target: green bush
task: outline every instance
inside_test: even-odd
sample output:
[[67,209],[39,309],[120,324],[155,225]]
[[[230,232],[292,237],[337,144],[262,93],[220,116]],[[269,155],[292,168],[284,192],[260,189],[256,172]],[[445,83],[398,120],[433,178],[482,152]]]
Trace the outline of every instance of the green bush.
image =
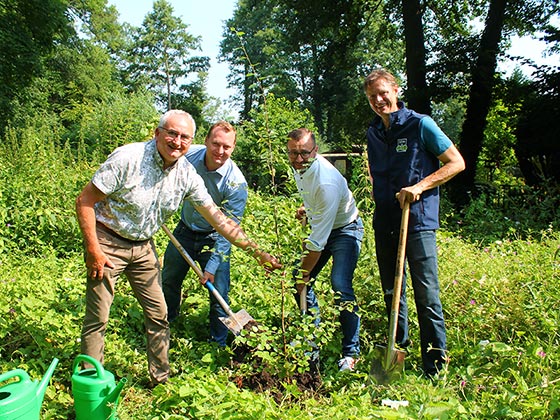
[[29,128],[24,130],[9,129],[5,139],[0,146],[0,175],[5,181],[0,184],[0,252],[19,250],[39,255],[46,249],[54,249],[60,256],[76,251],[80,241],[80,234],[74,211],[74,200],[91,173],[88,167],[82,163],[77,163],[72,152],[67,148],[61,149],[54,146],[55,140],[47,127],[43,130]]
[[289,163],[286,151],[287,136],[290,131],[304,126],[317,133],[311,114],[306,110],[302,110],[299,104],[295,101],[291,102],[283,98],[277,98],[271,94],[266,97],[266,102],[262,104],[256,109],[251,111],[249,120],[243,122],[239,129],[237,145],[233,157],[244,173],[250,187],[266,192],[290,189]]
[[110,98],[100,102],[76,104],[73,108],[65,111],[62,115],[71,122],[70,128],[62,137],[62,142],[70,145],[72,149],[78,151],[80,159],[91,159],[102,160],[117,147],[130,143],[144,141],[152,137],[154,130],[158,123],[159,115],[153,104],[153,97],[149,94],[127,93],[112,93]]

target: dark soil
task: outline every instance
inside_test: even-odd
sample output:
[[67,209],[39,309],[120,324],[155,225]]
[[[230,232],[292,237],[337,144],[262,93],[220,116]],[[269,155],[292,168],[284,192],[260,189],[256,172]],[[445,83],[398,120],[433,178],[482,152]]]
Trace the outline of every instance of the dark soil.
[[[296,372],[291,377],[285,378],[281,378],[269,372],[276,370],[271,368],[261,358],[255,355],[255,350],[243,344],[233,346],[234,357],[232,361],[233,367],[243,364],[249,364],[254,372],[248,375],[238,375],[233,377],[232,380],[239,388],[249,389],[258,392],[263,392],[267,391],[271,393],[277,402],[284,400],[285,396],[283,392],[284,388],[283,384],[296,384],[298,388],[301,392],[317,392],[320,388],[322,382],[320,376],[319,367],[311,363],[308,370],[302,373]],[[258,326],[255,322],[244,326],[254,334],[258,334],[258,328],[254,329],[253,326]]]

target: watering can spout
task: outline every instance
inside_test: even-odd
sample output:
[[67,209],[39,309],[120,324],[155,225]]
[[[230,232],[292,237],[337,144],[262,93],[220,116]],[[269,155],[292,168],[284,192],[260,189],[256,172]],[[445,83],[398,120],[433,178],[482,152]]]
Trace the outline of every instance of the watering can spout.
[[112,403],[110,404],[116,403],[127,380],[126,378],[122,378],[115,387],[105,398],[105,403]]
[[59,361],[58,358],[54,358],[50,365],[39,384],[38,384],[36,392],[36,396],[38,400],[39,407],[42,402],[48,385],[56,367]]

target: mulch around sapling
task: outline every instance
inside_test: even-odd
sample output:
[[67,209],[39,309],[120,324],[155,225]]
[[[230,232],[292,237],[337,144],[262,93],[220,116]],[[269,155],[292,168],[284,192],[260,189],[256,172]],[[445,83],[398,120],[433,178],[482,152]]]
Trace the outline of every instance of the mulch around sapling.
[[[258,392],[263,392],[267,391],[271,393],[277,402],[284,400],[285,396],[283,392],[284,384],[295,384],[301,392],[317,392],[321,386],[322,383],[318,367],[310,363],[309,369],[304,372],[294,372],[289,378],[280,378],[278,375],[270,373],[276,370],[260,357],[256,355],[256,349],[244,343],[235,343],[232,348],[234,354],[232,360],[232,367],[237,368],[243,364],[249,365],[251,373],[246,375],[236,375],[231,378],[234,383],[241,389],[247,389]],[[260,334],[257,321],[251,321],[243,328],[251,334]]]

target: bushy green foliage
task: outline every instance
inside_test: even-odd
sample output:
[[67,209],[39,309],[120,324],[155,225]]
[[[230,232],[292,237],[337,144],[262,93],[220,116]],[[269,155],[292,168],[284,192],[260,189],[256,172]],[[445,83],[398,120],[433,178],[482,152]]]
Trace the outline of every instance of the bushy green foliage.
[[76,104],[64,113],[64,117],[72,123],[68,132],[64,134],[62,141],[68,143],[72,149],[78,151],[80,159],[90,159],[94,157],[98,160],[102,160],[117,147],[128,143],[145,141],[152,136],[154,129],[157,125],[159,116],[153,105],[153,96],[148,93],[123,93],[111,93],[106,100],[97,102]]
[[37,125],[26,129],[10,129],[0,147],[0,176],[4,180],[0,185],[0,252],[4,253],[19,250],[39,256],[46,250],[54,250],[61,255],[77,251],[80,243],[80,234],[74,214],[74,200],[87,181],[87,174],[92,175],[85,164],[76,165],[74,155],[68,148],[60,149],[54,146],[56,140],[48,125],[41,127]]
[[[259,322],[260,334],[245,334],[231,345],[249,343],[266,363],[270,373],[286,379],[279,388],[261,392],[237,386],[266,365],[232,364],[233,348],[220,349],[207,341],[208,294],[193,275],[187,276],[181,317],[172,328],[171,362],[172,376],[169,385],[146,391],[147,372],[142,313],[125,279],[118,282],[106,342],[106,369],[129,380],[118,410],[120,419],[263,419],[394,419],[555,418],[560,414],[558,371],[560,367],[557,277],[560,272],[560,235],[553,228],[530,240],[507,238],[482,244],[467,240],[448,230],[441,230],[438,235],[442,297],[448,331],[450,365],[437,381],[422,379],[418,329],[413,304],[410,313],[413,345],[406,359],[405,377],[387,386],[369,384],[368,374],[375,344],[385,343],[387,324],[377,272],[370,215],[365,215],[366,235],[354,281],[362,319],[362,357],[354,374],[338,374],[336,364],[340,351],[340,332],[326,268],[316,283],[322,311],[320,328],[314,331],[309,319],[301,318],[293,297],[289,264],[298,256],[304,232],[293,216],[298,200],[251,193],[243,227],[264,248],[281,257],[287,270],[267,276],[251,257],[235,248],[232,257],[232,290],[230,296],[233,311],[244,308]],[[0,372],[22,367],[34,378],[41,378],[53,357],[61,359],[43,402],[42,418],[64,419],[73,417],[70,365],[79,353],[79,337],[84,308],[84,265],[80,252],[70,252],[61,257],[47,242],[37,258],[30,248],[0,254]],[[305,368],[304,354],[312,330],[321,349],[321,388],[314,391],[301,391],[289,378]],[[161,232],[156,235],[156,244],[161,254],[168,241]],[[62,165],[54,178],[65,178],[75,169]],[[384,405],[388,400],[409,402],[396,411]],[[493,226],[479,223],[489,236]],[[79,249],[79,237],[73,237],[74,249]]]
[[[444,200],[442,208],[442,228],[438,234],[441,288],[448,334],[450,364],[435,382],[422,378],[418,328],[414,305],[410,305],[412,347],[406,359],[405,377],[387,386],[369,384],[368,375],[376,344],[386,344],[387,322],[378,276],[371,225],[372,206],[366,174],[355,173],[350,182],[364,218],[366,232],[354,283],[360,308],[362,356],[353,374],[339,374],[336,363],[340,355],[341,334],[326,267],[315,283],[321,309],[321,325],[314,329],[311,317],[302,317],[294,300],[291,273],[292,263],[298,259],[305,232],[293,215],[300,199],[289,194],[276,196],[251,190],[243,227],[260,246],[280,257],[286,269],[267,276],[250,256],[235,248],[232,255],[232,289],[230,296],[233,311],[244,308],[258,321],[258,329],[231,340],[228,348],[222,350],[207,341],[208,294],[192,273],[186,278],[181,318],[172,326],[170,354],[172,377],[168,385],[149,391],[145,387],[148,377],[142,312],[124,277],[118,282],[106,339],[106,369],[129,380],[118,410],[120,419],[232,419],[387,419],[556,418],[560,415],[559,386],[560,345],[557,282],[560,272],[560,242],[556,196],[525,190],[521,198],[482,197],[460,212]],[[72,147],[62,145],[56,121],[45,118],[24,129],[10,129],[0,148],[0,268],[0,372],[23,368],[34,378],[41,378],[54,357],[61,359],[46,394],[42,410],[42,418],[65,419],[74,417],[70,378],[72,362],[79,353],[80,328],[84,313],[85,267],[81,253],[81,238],[74,216],[74,200],[104,156],[92,152],[90,163],[79,159]],[[306,370],[311,338],[321,349],[321,388],[302,391],[294,378]],[[279,380],[272,389],[261,390],[248,388],[249,379],[265,372]],[[234,365],[234,348],[243,345],[252,349],[260,364],[249,358]],[[284,121],[273,153],[283,159],[285,134],[294,127]],[[160,256],[167,244],[167,237],[160,231],[155,238]],[[385,406],[389,400],[409,403],[397,410]],[[264,137],[259,137],[263,152],[269,146]],[[263,121],[254,128],[266,132]],[[99,120],[109,119],[108,113],[101,113]],[[528,205],[538,198],[539,206]],[[306,124],[298,119],[293,126]]]
[[446,199],[442,200],[441,214],[442,226],[469,241],[484,246],[499,240],[514,240],[521,239],[538,240],[542,235],[557,231],[560,220],[560,209],[558,205],[558,189],[553,187],[548,190],[544,189],[533,189],[522,184],[505,186],[498,185],[497,187],[489,186],[487,190],[477,197],[473,198],[469,206],[462,209],[455,208]]
[[280,186],[284,189],[289,181],[289,163],[286,152],[287,134],[294,129],[306,127],[316,133],[311,114],[306,110],[302,109],[296,101],[291,102],[283,98],[277,98],[273,95],[269,94],[266,99],[258,108],[251,111],[249,120],[245,121],[239,129],[236,149],[233,157],[244,173],[250,186],[260,190],[269,191],[273,180],[276,187]]

